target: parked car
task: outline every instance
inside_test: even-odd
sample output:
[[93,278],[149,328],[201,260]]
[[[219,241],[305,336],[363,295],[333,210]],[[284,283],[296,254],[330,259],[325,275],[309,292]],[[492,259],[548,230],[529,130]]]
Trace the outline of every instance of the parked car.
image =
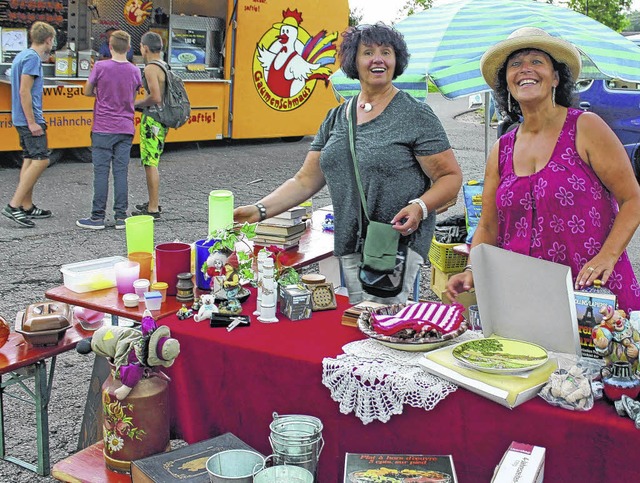
[[611,128],[625,147],[631,161],[636,177],[640,183],[640,83],[625,82],[618,80],[582,80],[577,83],[577,98],[575,106],[586,111],[591,111],[599,115]]

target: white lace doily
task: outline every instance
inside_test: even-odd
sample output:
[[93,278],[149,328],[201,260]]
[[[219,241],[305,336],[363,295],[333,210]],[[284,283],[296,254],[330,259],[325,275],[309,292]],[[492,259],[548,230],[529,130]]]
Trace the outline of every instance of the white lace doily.
[[324,358],[322,383],[330,389],[332,399],[339,403],[340,413],[347,414],[353,412],[365,425],[375,420],[387,422],[392,415],[401,414],[405,404],[429,410],[433,409],[438,402],[457,389],[455,384],[428,373],[417,363],[425,354],[418,352],[405,352],[387,347],[372,339],[350,342],[342,348],[344,353],[335,358]]

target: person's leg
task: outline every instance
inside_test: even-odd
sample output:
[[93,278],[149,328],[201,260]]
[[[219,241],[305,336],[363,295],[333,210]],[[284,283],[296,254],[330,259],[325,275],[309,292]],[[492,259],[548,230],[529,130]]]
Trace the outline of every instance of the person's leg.
[[148,203],[147,210],[151,212],[159,212],[159,171],[157,166],[145,165],[145,171],[148,193]]
[[148,195],[148,202],[142,212],[146,211],[152,214],[156,214],[160,212],[159,201],[159,172],[158,168],[159,160],[164,148],[164,145],[168,129],[148,116],[143,116],[141,124],[140,139],[141,162],[145,168],[145,174],[147,183]]
[[113,207],[116,221],[123,220],[127,217],[128,203],[128,167],[133,136],[125,134],[114,135],[113,158],[114,201]]
[[92,207],[91,218],[95,220],[104,220],[106,213],[106,207],[109,185],[109,175],[113,158],[112,135],[106,134],[92,133],[92,160],[94,171],[94,179],[93,186],[94,190]]
[[27,127],[22,127],[17,128],[20,136],[20,141],[23,148],[24,156],[23,164],[20,172],[19,183],[8,205],[14,208],[22,208],[27,210],[33,207],[33,190],[36,183],[41,175],[49,164],[46,128],[45,126],[43,136],[33,136]]

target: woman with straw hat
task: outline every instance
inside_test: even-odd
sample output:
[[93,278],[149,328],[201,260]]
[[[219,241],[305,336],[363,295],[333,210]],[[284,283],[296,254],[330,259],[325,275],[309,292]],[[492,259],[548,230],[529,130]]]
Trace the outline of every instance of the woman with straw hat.
[[[538,28],[526,27],[518,30],[486,51],[479,63],[484,79],[494,90],[495,98],[503,114],[515,121],[522,117],[522,123],[514,130],[502,136],[493,147],[486,166],[482,214],[471,246],[487,243],[512,251],[570,266],[576,289],[584,289],[598,279],[617,295],[620,307],[627,311],[640,308],[640,289],[625,249],[640,222],[640,190],[624,148],[610,128],[596,114],[571,108],[574,84],[581,70],[580,53],[573,45]],[[451,278],[446,289],[454,297],[473,286],[472,268]]]

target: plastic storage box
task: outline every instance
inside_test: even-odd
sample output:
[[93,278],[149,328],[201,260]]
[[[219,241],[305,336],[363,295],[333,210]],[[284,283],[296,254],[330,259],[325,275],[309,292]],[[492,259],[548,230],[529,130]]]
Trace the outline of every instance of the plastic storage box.
[[115,273],[115,264],[122,261],[127,261],[127,258],[120,256],[115,256],[104,258],[96,259],[64,265],[60,269],[63,275],[65,288],[77,293],[81,293],[105,289],[116,286]]

